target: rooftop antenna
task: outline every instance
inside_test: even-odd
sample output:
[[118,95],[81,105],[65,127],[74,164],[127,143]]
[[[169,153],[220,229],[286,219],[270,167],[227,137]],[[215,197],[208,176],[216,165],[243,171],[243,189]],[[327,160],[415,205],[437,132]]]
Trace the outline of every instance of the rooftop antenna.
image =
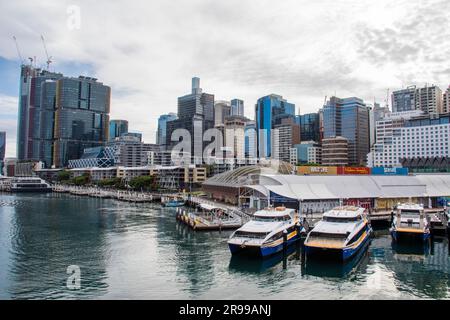
[[52,62],[51,58],[53,57],[49,56],[46,45],[45,40],[42,34],[41,37],[41,38],[45,52],[47,60],[46,62],[47,70],[48,72],[49,70],[50,65]]
[[13,35],[13,39],[15,43],[16,48],[20,61],[22,65],[25,64],[24,60],[21,54],[17,40],[18,39],[14,36]]

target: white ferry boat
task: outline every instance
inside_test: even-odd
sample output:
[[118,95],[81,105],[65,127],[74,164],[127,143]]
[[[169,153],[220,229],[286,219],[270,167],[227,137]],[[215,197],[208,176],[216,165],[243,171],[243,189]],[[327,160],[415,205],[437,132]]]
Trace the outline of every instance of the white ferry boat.
[[275,208],[268,208],[258,211],[253,215],[253,219],[234,232],[231,236],[228,242],[229,248],[232,254],[243,252],[263,257],[267,257],[283,250],[284,242],[284,234],[286,231],[287,243],[288,247],[300,238],[299,231],[304,229],[297,227],[298,217],[294,209],[288,209],[284,207],[277,207]]
[[51,192],[52,190],[51,186],[44,180],[38,177],[15,177],[10,180],[9,187],[9,191],[14,192]]
[[426,217],[423,205],[407,203],[405,204],[397,205],[397,211],[396,215],[393,220],[392,226],[390,230],[394,241],[399,242],[405,240],[416,240],[425,241],[430,238],[430,225]]
[[371,226],[367,218],[366,213],[364,208],[348,206],[338,207],[324,213],[322,220],[318,222],[311,232],[308,235],[304,244],[307,255],[316,255],[323,254],[329,257],[335,257],[341,260],[346,260],[352,257],[361,249],[365,247],[369,244],[371,235],[373,231]]

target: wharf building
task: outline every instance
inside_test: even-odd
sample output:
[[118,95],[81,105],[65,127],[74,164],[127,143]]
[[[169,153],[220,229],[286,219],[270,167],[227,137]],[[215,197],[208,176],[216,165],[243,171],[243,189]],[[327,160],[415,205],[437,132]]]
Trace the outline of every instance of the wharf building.
[[269,205],[278,206],[284,206],[298,210],[302,213],[322,213],[339,205],[358,205],[366,208],[371,211],[389,211],[400,202],[408,202],[421,203],[428,207],[438,208],[443,200],[450,197],[450,174],[438,174],[396,175],[394,180],[392,176],[382,175],[357,175],[353,174],[337,175],[294,175],[258,165],[254,166],[244,167],[212,177],[203,183],[202,189],[210,198],[235,204],[239,203],[250,210],[259,210]]
[[17,144],[17,157],[19,161],[26,160],[33,160],[42,161],[46,167],[65,167],[70,159],[79,159],[85,148],[100,146],[108,141],[109,134],[110,88],[99,82],[94,78],[80,76],[76,78],[66,77],[61,74],[35,68],[24,64],[21,68]]
[[6,132],[2,131],[0,133],[0,175],[4,174],[3,173],[4,164],[6,149]]

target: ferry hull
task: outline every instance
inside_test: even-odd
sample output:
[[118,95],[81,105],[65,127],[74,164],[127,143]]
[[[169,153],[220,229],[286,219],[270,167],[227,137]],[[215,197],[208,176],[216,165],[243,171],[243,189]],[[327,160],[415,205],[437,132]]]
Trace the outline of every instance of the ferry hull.
[[164,207],[181,207],[185,205],[185,203],[184,202],[174,203],[169,203],[171,202],[163,204]]
[[353,257],[362,249],[366,247],[369,244],[371,236],[371,231],[365,235],[364,240],[357,246],[353,248],[346,248],[338,249],[315,247],[305,245],[305,251],[306,255],[311,256],[322,257],[344,261],[348,260]]
[[48,193],[52,192],[52,188],[51,187],[47,188],[31,188],[22,187],[18,188],[11,188],[10,191],[16,193]]
[[[268,257],[280,252],[283,251],[284,245],[282,241],[281,243],[273,246],[263,246],[251,245],[243,246],[238,244],[228,243],[231,254],[236,255],[234,254],[245,255],[260,257]],[[295,234],[287,242],[287,246],[290,246],[300,239],[300,237],[295,230]]]
[[399,242],[423,242],[427,241],[430,237],[431,236],[429,232],[418,232],[420,233],[414,232],[400,232],[394,229],[391,230],[391,235],[394,241]]

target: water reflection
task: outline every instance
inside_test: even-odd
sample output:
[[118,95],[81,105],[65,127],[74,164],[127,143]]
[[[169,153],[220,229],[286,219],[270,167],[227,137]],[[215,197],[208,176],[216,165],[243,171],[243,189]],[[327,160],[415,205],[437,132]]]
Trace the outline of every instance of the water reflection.
[[[377,230],[369,247],[347,263],[307,259],[299,246],[291,246],[285,256],[281,253],[267,259],[249,259],[244,256],[231,256],[226,243],[231,232],[195,232],[175,220],[175,210],[154,205],[122,203],[113,200],[95,199],[62,195],[12,195],[0,194],[0,298],[42,299],[71,298],[201,299],[246,298],[262,299],[321,298],[449,298],[450,274],[449,243],[447,239],[435,237],[428,248],[396,246],[392,241],[387,229]],[[66,268],[70,265],[80,265],[82,274],[81,291],[71,291],[66,288]],[[380,287],[368,287],[369,279],[380,277]]]
[[[105,222],[102,216],[97,214],[97,206],[95,202],[73,201],[65,199],[51,198],[47,195],[28,195],[20,197],[20,204],[13,207],[10,229],[11,233],[10,251],[11,255],[10,271],[11,283],[8,289],[11,298],[81,298],[102,295],[108,286],[106,280],[105,263],[108,253],[104,235]],[[77,291],[70,291],[66,286],[68,275],[66,271],[69,265],[78,265],[82,271],[82,289]]]
[[229,263],[229,270],[233,272],[245,274],[260,274],[264,273],[273,268],[279,270],[288,269],[288,260],[298,259],[298,250],[299,246],[292,245],[288,247],[286,253],[280,252],[267,258],[250,257],[246,255],[238,254],[232,256]]
[[340,261],[325,259],[318,257],[309,257],[306,259],[305,266],[303,270],[303,274],[308,275],[325,278],[345,278],[355,273],[362,265],[367,266],[369,260],[368,245],[364,246],[355,256],[350,259],[346,261]]

